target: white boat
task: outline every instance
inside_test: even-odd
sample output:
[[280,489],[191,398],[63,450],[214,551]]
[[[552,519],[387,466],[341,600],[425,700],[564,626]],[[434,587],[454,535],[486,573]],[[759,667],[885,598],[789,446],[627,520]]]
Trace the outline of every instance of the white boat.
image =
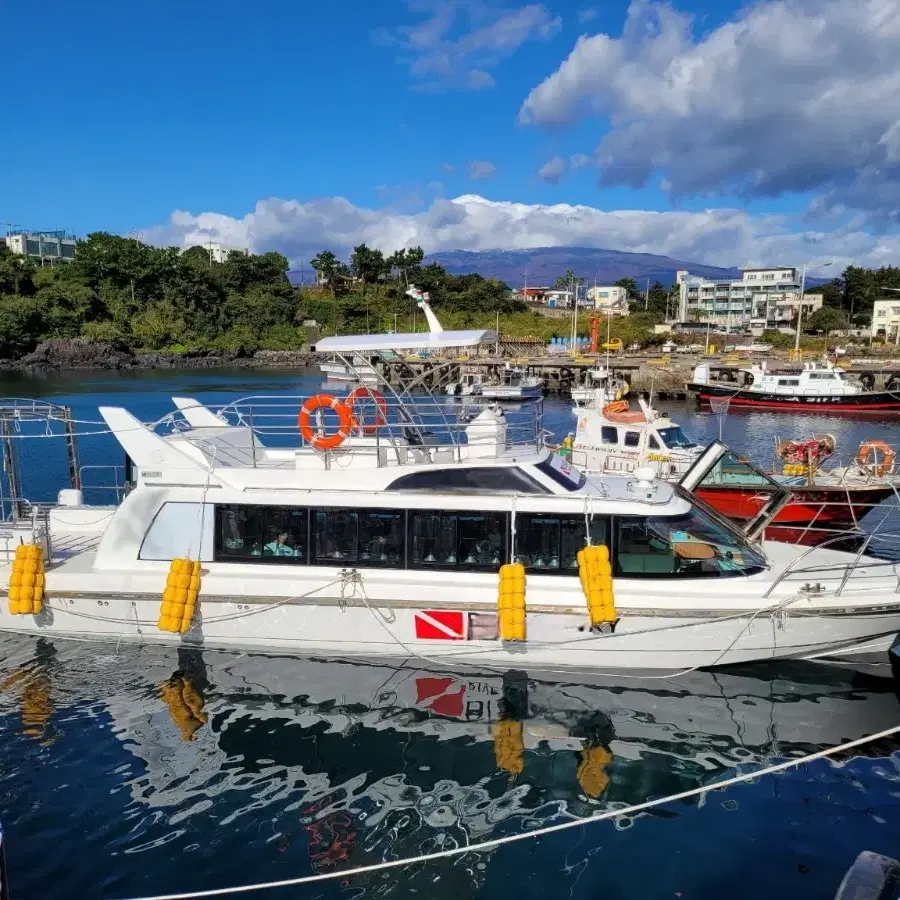
[[[732,457],[720,443],[707,449],[676,487],[641,469],[629,477],[588,477],[543,448],[540,403],[515,417],[488,405],[469,422],[447,419],[452,407],[383,384],[384,396],[357,397],[354,408],[336,398],[253,397],[214,410],[189,398],[173,398],[176,411],[154,427],[143,424],[122,407],[101,407],[100,414],[132,463],[134,485],[119,506],[87,506],[78,490],[62,491],[58,502],[11,521],[3,535],[9,564],[20,541],[40,545],[46,566],[44,606],[35,614],[0,610],[0,630],[99,640],[152,642],[179,646],[363,656],[423,655],[430,659],[558,669],[668,671],[780,657],[808,658],[886,650],[900,626],[897,566],[865,554],[760,542],[765,525],[788,497],[778,488],[740,530],[695,501],[690,491]],[[435,332],[399,335],[371,335],[325,338],[316,349],[350,361],[355,354],[392,350],[468,348],[496,340],[494,332]],[[615,617],[602,623],[589,616],[576,556],[589,543],[610,549]],[[498,638],[498,570],[513,559],[527,570],[523,639]],[[176,629],[160,601],[173,558],[197,560],[202,572],[199,599]],[[339,430],[327,433],[321,416],[328,408],[339,415]]]
[[712,368],[707,362],[696,366],[686,388],[696,395],[701,403],[713,404],[717,401],[726,401],[733,406],[795,411],[799,408],[813,407],[818,411],[851,412],[900,412],[900,397],[892,385],[881,391],[870,390],[858,379],[826,360],[821,363],[805,363],[801,369],[768,369],[766,362],[739,369],[736,374],[727,370],[722,377],[714,378]]
[[577,415],[580,409],[602,408],[606,403],[620,400],[628,395],[630,391],[630,386],[624,378],[615,375],[606,366],[600,365],[588,370],[586,381],[582,385],[572,388],[570,395],[574,405],[573,413]]
[[339,359],[333,358],[326,359],[319,363],[319,369],[326,382],[338,384],[342,383],[372,385],[377,385],[380,379],[376,369],[374,358],[355,356],[349,363]]
[[459,380],[447,386],[447,393],[453,396],[480,397],[486,400],[505,401],[535,400],[543,395],[543,381],[540,377],[527,375],[523,368],[507,363],[496,377],[474,367],[462,367]]

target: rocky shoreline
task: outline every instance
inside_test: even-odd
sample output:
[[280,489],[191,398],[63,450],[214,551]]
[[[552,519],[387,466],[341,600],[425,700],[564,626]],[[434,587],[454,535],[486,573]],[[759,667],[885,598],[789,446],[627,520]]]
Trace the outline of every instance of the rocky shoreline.
[[314,365],[314,355],[307,350],[291,351],[282,350],[232,351],[211,350],[183,353],[135,353],[108,343],[77,338],[73,339],[52,339],[44,341],[32,352],[16,360],[0,360],[0,371],[30,373],[72,370],[143,370],[184,368],[199,369],[226,368],[304,368]]

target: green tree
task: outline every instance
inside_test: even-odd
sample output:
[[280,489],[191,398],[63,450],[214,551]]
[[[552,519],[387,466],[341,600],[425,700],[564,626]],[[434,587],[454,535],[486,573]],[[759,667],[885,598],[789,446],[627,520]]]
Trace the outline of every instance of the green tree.
[[35,268],[31,261],[13,254],[5,243],[0,243],[0,294],[12,294],[24,296],[30,296],[34,294],[36,289],[34,283]]
[[625,288],[627,292],[629,299],[636,299],[643,296],[639,290],[635,279],[631,278],[623,278],[615,281],[615,286]]
[[565,275],[558,277],[555,284],[555,288],[559,290],[572,290],[574,285],[584,285],[585,281],[583,277],[577,276],[573,269],[567,269]]
[[382,251],[370,248],[363,243],[353,249],[350,258],[350,268],[354,277],[365,283],[371,284],[380,280],[389,272],[390,264],[384,257]]
[[803,330],[808,333],[825,332],[826,337],[832,331],[848,328],[848,320],[841,310],[823,306],[811,314],[803,323]]

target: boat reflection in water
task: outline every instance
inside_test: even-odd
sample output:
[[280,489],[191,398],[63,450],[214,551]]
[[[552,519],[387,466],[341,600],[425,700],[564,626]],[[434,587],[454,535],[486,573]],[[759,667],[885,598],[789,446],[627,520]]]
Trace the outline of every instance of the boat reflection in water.
[[[419,662],[340,661],[203,651],[124,647],[118,652],[77,643],[3,635],[0,707],[5,734],[0,787],[7,796],[7,863],[24,896],[51,895],[52,866],[33,864],[43,836],[34,832],[33,804],[46,808],[55,826],[52,854],[78,860],[87,886],[116,872],[114,896],[214,888],[400,859],[588,815],[715,782],[744,767],[795,757],[897,724],[900,707],[891,681],[819,664],[787,663],[703,672],[667,679],[558,679],[516,671],[442,671]],[[343,884],[357,896],[408,896],[416,888],[436,897],[468,897],[485,884],[497,850],[390,873],[374,873]],[[622,819],[596,827],[590,842],[635,823]],[[96,810],[102,823],[88,830],[78,804]],[[64,791],[58,778],[97,788]],[[682,804],[653,816],[681,819]],[[41,780],[48,764],[66,774]],[[584,840],[580,829],[568,841]]]

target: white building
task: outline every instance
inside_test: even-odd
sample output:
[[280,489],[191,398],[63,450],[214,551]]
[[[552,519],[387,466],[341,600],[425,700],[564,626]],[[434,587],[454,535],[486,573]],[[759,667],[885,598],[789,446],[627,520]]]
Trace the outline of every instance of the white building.
[[214,242],[205,244],[209,251],[211,261],[219,263],[224,263],[228,258],[231,253],[238,253],[246,256],[250,255],[249,248],[233,245],[227,245]]
[[900,341],[900,293],[895,299],[882,299],[874,302],[872,321],[872,336],[896,340]]
[[595,286],[588,289],[586,293],[587,299],[592,302],[596,309],[608,315],[618,315],[627,316],[629,312],[628,294],[625,288],[617,286]]
[[8,233],[5,239],[6,245],[12,253],[32,259],[40,266],[52,265],[62,262],[69,262],[74,260],[77,240],[74,235],[63,231],[28,232],[19,230]]
[[[690,275],[686,270],[678,271],[675,278],[680,291],[679,316],[680,321],[700,321],[733,327],[744,325],[760,328],[788,325],[792,320],[800,303],[800,276],[797,268],[781,267],[761,269],[754,268],[744,269],[740,280],[712,280]],[[804,299],[804,316],[821,305],[822,295],[807,295]]]

